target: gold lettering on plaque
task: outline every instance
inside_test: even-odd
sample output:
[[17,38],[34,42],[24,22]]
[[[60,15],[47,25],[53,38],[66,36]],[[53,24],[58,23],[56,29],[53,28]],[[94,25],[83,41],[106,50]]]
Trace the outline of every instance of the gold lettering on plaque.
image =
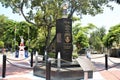
[[64,43],[64,44],[63,48],[66,49],[71,49],[72,47],[71,48],[71,43]]

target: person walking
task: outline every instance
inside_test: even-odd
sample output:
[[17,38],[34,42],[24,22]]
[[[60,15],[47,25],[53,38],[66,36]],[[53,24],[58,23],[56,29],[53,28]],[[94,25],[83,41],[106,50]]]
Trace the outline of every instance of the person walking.
[[87,49],[86,53],[86,57],[91,60],[91,50],[89,49]]

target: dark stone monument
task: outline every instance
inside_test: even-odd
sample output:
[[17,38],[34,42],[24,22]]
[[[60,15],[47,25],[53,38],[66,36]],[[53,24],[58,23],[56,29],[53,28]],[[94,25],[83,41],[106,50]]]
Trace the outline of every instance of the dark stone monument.
[[[85,73],[87,73],[87,77],[90,78],[94,77],[93,76],[93,73],[94,67],[90,61],[90,60],[86,58],[86,59],[79,57],[79,58],[75,60],[76,59],[72,59],[72,53],[73,49],[72,40],[72,19],[70,19],[66,18],[67,14],[67,8],[66,3],[64,7],[63,5],[63,18],[57,20],[56,23],[56,34],[55,45],[56,59],[55,58],[53,62],[52,60],[51,67],[51,80],[77,80],[84,79]],[[41,65],[38,65],[38,64],[34,66],[33,70],[33,74],[37,76],[44,77],[45,79],[47,70],[46,68],[46,65],[42,65],[43,64],[45,64],[44,62],[39,64],[41,64]],[[60,52],[61,59],[58,59],[58,53]],[[57,62],[58,61],[60,60],[61,63]],[[57,65],[59,64],[60,66]],[[55,60],[57,59],[57,61]]]
[[73,49],[72,42],[72,20],[67,18],[61,18],[63,19],[58,19],[56,22],[56,58],[59,51],[61,55],[61,59],[68,61],[70,61],[71,63],[72,59],[72,53]]

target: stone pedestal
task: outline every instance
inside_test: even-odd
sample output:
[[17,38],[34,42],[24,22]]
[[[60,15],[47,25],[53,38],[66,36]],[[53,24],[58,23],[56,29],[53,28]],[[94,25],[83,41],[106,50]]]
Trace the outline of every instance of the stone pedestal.
[[[75,62],[68,63],[64,64],[65,63],[61,64],[61,68],[57,68],[56,64],[52,63],[51,68],[51,80],[77,80],[84,79],[84,74],[85,76],[83,68],[79,65],[79,62],[78,64],[75,60]],[[46,66],[44,65],[45,66],[37,65],[33,68],[33,73],[35,76],[39,76],[45,78],[46,78]],[[88,71],[86,71],[88,75],[87,74],[88,78],[93,78],[93,70],[92,69]]]
[[[61,68],[59,71],[57,68],[53,67],[51,67],[51,80],[77,80],[85,78],[84,77],[84,70],[83,72],[82,68],[78,67],[71,67]],[[33,70],[35,76],[37,76],[45,78],[46,76],[46,67],[44,66],[35,66]],[[93,72],[92,71],[88,71],[88,78],[92,78],[93,76]]]

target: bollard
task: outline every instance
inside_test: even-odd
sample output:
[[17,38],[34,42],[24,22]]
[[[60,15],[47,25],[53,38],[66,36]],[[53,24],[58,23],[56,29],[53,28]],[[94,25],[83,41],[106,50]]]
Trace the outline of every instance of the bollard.
[[108,56],[109,55],[105,54],[105,69],[108,70]]
[[45,51],[44,57],[45,59],[45,63],[47,61],[48,57],[47,51]]
[[6,72],[6,55],[3,55],[3,61],[2,72],[2,76],[4,79]]
[[50,60],[46,60],[46,80],[51,80],[51,61]]
[[35,61],[35,65],[37,65],[38,61],[38,52],[36,50]]
[[30,60],[31,65],[29,66],[33,67],[33,52],[31,52],[31,62]]
[[58,52],[57,63],[57,67],[60,68],[61,66],[61,57],[60,52]]

